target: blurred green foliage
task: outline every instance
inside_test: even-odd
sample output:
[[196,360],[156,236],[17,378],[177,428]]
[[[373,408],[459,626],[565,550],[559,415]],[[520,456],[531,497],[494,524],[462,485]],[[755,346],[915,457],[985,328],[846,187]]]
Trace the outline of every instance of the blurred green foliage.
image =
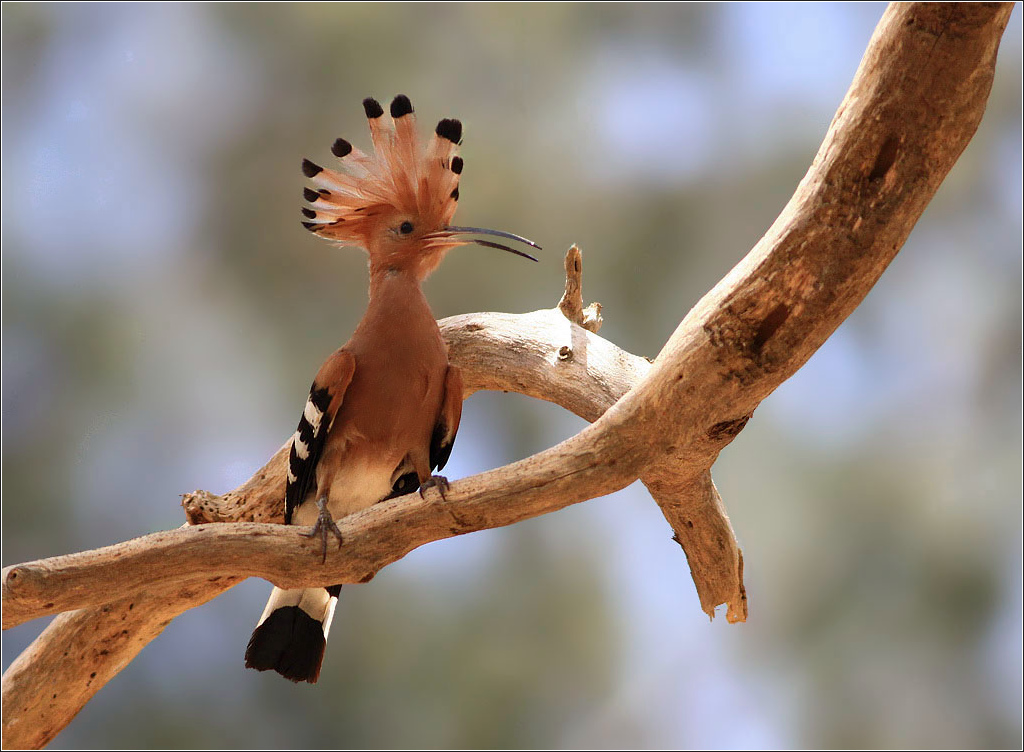
[[[584,298],[604,303],[604,336],[638,354],[654,356],[688,309],[765,233],[808,167],[884,7],[876,5],[446,4],[3,5],[3,564],[103,545],[181,523],[176,495],[198,487],[223,492],[245,479],[290,433],[314,369],[351,332],[365,304],[365,261],[358,250],[336,250],[300,228],[301,157],[324,161],[336,135],[369,147],[359,100],[409,94],[425,132],[439,117],[459,116],[466,124],[459,222],[520,232],[546,247],[540,266],[476,248],[454,252],[426,287],[437,317],[475,310],[527,311],[556,304],[562,288],[561,253],[574,241],[585,251]],[[177,620],[81,712],[54,747],[122,747],[1019,747],[1021,743],[1021,18],[1014,10],[986,119],[906,246],[865,302],[800,373],[768,399],[714,469],[745,553],[750,622],[708,624],[668,527],[640,486],[523,524],[426,546],[364,585],[344,588],[320,685],[298,686],[242,668],[242,653],[270,586],[251,581]],[[579,429],[581,423],[556,408],[510,395],[478,395],[469,400],[449,476],[467,475],[539,451]],[[5,667],[43,626],[31,623],[3,635]]]

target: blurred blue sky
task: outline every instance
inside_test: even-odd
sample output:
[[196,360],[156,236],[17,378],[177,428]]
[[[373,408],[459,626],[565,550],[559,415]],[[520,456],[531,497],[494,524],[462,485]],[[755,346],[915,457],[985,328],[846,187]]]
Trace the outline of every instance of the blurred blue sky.
[[[810,163],[885,5],[765,3],[692,6],[236,6],[118,3],[3,7],[3,334],[4,564],[94,547],[182,523],[175,496],[198,487],[223,492],[245,480],[286,439],[317,360],[348,335],[360,314],[364,271],[357,251],[336,254],[298,226],[301,156],[322,157],[336,134],[368,146],[358,99],[409,92],[422,121],[455,114],[467,120],[467,172],[459,220],[525,233],[547,248],[540,272],[486,256],[450,258],[428,290],[439,316],[483,307],[519,311],[556,303],[563,248],[579,238],[586,254],[584,296],[605,302],[606,337],[651,357],[688,309],[765,231]],[[736,747],[844,746],[843,728],[872,723],[879,746],[999,746],[1006,737],[981,735],[986,724],[1020,732],[1022,606],[1020,505],[1021,15],[1017,7],[1003,41],[990,113],[904,249],[861,308],[798,373],[771,396],[714,468],[746,556],[751,624],[707,623],[671,532],[641,485],[519,526],[425,546],[343,599],[335,640],[343,640],[351,613],[380,607],[389,592],[425,591],[455,612],[465,593],[485,588],[505,549],[536,544],[550,564],[575,555],[600,581],[620,636],[610,689],[543,740],[550,747]],[[253,580],[178,620],[89,706],[55,746],[94,746],[129,694],[170,705],[192,688],[221,723],[248,707],[274,722],[256,678],[240,668],[241,652],[270,586]],[[448,477],[461,478],[541,449],[579,430],[583,422],[551,406],[508,395],[480,394],[469,401]],[[939,562],[972,562],[996,579],[979,641],[885,624],[893,612],[943,622],[942,613],[910,605]],[[356,50],[418,31],[420,39],[459,38],[462,52],[413,45],[379,65],[361,63]],[[25,447],[51,447],[60,439],[53,464],[43,475],[16,476]],[[43,625],[32,624],[4,634],[4,667]],[[277,330],[290,315],[316,328],[298,339]],[[860,611],[825,600],[844,585]],[[249,740],[255,746],[287,744],[285,732]],[[972,691],[991,716],[960,705]],[[960,686],[965,664],[982,689]],[[51,500],[33,509],[26,487]],[[35,512],[61,520],[59,535]],[[212,734],[210,747],[236,739]]]

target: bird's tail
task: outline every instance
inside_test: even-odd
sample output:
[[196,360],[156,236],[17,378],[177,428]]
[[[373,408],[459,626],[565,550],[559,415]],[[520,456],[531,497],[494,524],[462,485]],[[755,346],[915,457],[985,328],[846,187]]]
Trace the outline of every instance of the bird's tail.
[[341,586],[335,585],[330,587],[286,590],[275,587],[260,620],[249,641],[245,656],[246,667],[262,671],[273,670],[292,681],[316,683],[324,656],[327,638]]

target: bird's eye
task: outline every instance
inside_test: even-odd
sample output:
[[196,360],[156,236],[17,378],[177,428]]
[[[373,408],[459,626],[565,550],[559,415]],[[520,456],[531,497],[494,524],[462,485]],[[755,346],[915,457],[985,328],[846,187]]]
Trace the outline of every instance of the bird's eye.
[[414,228],[413,224],[409,221],[405,221],[400,225],[399,230],[402,235],[407,235],[413,232]]

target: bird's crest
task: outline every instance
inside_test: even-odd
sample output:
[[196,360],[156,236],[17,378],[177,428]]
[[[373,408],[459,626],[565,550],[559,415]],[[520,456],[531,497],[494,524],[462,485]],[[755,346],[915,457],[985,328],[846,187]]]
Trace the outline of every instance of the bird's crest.
[[[416,240],[421,251],[442,253],[450,248],[471,243],[500,249],[536,260],[528,254],[490,240],[468,238],[473,233],[517,240],[539,249],[533,242],[514,234],[481,228],[450,226],[450,222],[456,210],[463,159],[456,154],[463,134],[460,120],[447,118],[439,121],[428,144],[422,148],[417,134],[413,107],[408,97],[399,94],[391,102],[388,115],[376,99],[366,98],[363,105],[369,124],[374,154],[368,155],[343,138],[337,138],[331,151],[340,161],[344,171],[326,169],[306,159],[301,166],[313,187],[304,189],[304,197],[312,208],[303,208],[304,226],[319,237],[371,249],[375,235],[385,228]],[[439,256],[430,263],[431,268],[439,260]]]
[[340,161],[345,172],[323,168],[307,159],[303,163],[303,170],[315,189],[306,188],[303,194],[312,207],[304,209],[305,227],[321,237],[359,245],[365,245],[369,225],[382,213],[400,213],[418,217],[421,222],[434,229],[447,227],[457,207],[459,178],[464,163],[457,153],[462,134],[462,123],[455,119],[443,119],[437,125],[428,145],[423,149],[417,134],[413,107],[407,96],[399,95],[394,98],[387,114],[375,99],[365,98],[363,105],[369,124],[374,151],[372,157],[342,138],[337,138],[331,151]]

